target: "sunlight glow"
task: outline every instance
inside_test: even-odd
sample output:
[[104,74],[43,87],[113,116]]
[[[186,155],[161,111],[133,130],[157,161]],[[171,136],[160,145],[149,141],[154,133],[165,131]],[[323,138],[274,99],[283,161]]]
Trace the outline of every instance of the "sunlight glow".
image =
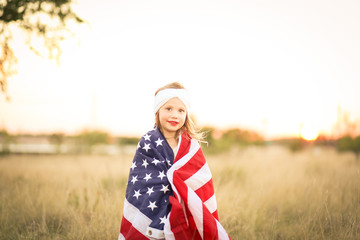
[[302,138],[307,141],[312,141],[316,140],[319,135],[319,130],[313,127],[307,126],[303,127],[302,126],[300,133]]

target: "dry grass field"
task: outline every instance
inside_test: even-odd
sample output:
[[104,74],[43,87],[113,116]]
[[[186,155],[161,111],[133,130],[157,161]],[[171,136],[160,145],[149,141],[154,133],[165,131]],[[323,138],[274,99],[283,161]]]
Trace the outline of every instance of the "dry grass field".
[[[208,162],[212,171],[221,222],[233,239],[360,239],[360,164],[351,153],[340,154],[330,149],[309,149],[296,153],[292,153],[280,147],[251,147],[244,149],[235,149],[225,154],[207,156]],[[132,156],[35,156],[20,155],[0,157],[0,239],[117,239],[127,178]]]

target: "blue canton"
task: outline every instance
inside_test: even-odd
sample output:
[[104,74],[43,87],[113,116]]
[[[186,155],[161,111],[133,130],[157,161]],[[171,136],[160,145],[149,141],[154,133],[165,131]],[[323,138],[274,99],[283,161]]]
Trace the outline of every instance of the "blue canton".
[[174,159],[174,153],[164,137],[158,128],[155,128],[147,133],[140,139],[130,170],[129,179],[127,184],[126,195],[127,201],[133,205],[153,221],[149,226],[163,231],[164,227],[164,222],[167,216],[170,211],[169,198],[173,193],[171,186],[167,178],[167,171],[173,163]]

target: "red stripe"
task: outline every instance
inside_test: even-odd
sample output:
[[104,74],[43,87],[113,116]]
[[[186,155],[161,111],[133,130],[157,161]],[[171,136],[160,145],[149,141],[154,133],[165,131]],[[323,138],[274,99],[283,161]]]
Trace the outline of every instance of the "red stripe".
[[184,181],[190,177],[198,171],[205,163],[205,159],[202,154],[200,150],[186,163],[186,164],[177,170],[178,173],[181,179]]
[[[193,226],[189,218],[191,215],[188,208],[188,190],[187,186],[181,178],[178,173],[178,170],[173,173],[173,182],[181,197],[184,202],[185,208],[184,210],[179,202],[179,200],[177,200],[179,204],[179,206],[181,206],[182,215],[189,221],[190,226],[188,226],[190,236],[190,229],[194,229],[195,223]],[[172,206],[171,212],[173,213],[173,207],[175,206]],[[184,211],[185,209],[186,215],[185,217]],[[177,196],[176,193],[175,196]]]
[[215,217],[215,220],[216,218],[219,222],[218,211],[217,209],[216,211],[211,214]]
[[204,230],[203,234],[204,240],[209,240],[218,239],[218,234],[217,225],[216,221],[213,216],[205,206],[204,204],[203,207],[203,226]]
[[193,238],[191,239],[195,240],[199,240],[197,239],[201,240],[202,239],[200,234],[196,226],[195,220],[194,219],[190,212],[188,210],[188,217],[189,227],[191,231],[192,236]]
[[181,139],[181,143],[178,150],[178,154],[176,156],[174,160],[174,163],[178,160],[180,159],[187,154],[188,154],[191,144],[191,142],[189,138],[186,134],[183,134]]
[[173,176],[173,183],[178,191],[179,193],[179,194],[186,204],[187,204],[188,200],[187,197],[187,186],[181,178],[181,176],[178,171],[174,171]]
[[182,206],[179,202],[175,197],[170,196],[169,199],[170,204],[172,205],[171,212],[169,219],[170,224],[172,233],[174,234],[176,240],[192,240],[192,236],[191,231],[187,223],[186,217],[183,210]]
[[[180,203],[176,193],[174,197],[169,198],[172,206],[171,210],[170,219],[169,219],[172,232],[173,232],[176,240],[200,240],[202,239],[198,230],[191,212],[188,206],[192,204],[188,198],[188,187],[184,181],[186,180],[195,174],[207,163],[201,149],[201,148],[182,166],[177,170],[173,172],[173,184],[179,195],[184,202],[184,207]],[[202,235],[204,240],[219,239],[217,225],[218,214],[217,209],[213,214],[208,210],[204,204],[204,202],[211,198],[214,194],[214,188],[212,178],[210,180],[194,192],[198,195],[203,203],[202,206],[202,216],[195,216],[202,218],[203,226],[203,231]],[[191,142],[183,136],[181,144],[178,153],[174,162],[175,162],[184,157],[191,151]]]
[[194,192],[200,197],[200,199],[204,202],[208,200],[208,199],[214,195],[214,190],[213,183],[212,179],[205,184]]
[[[200,235],[198,230],[196,226],[196,224],[194,218],[191,213],[187,205],[185,205],[186,217],[185,217],[184,213],[182,209],[182,214],[179,214],[179,216],[183,215],[184,217],[185,218],[187,218],[187,224],[186,222],[187,227],[186,231],[188,236],[191,236],[191,240],[202,240],[201,235]],[[180,240],[184,239],[183,238],[179,238],[179,239]],[[173,209],[171,211],[173,214]],[[178,238],[176,238],[177,240],[178,240]],[[178,216],[177,218],[179,218]]]
[[148,240],[148,238],[146,237],[133,227],[131,222],[130,222],[123,216],[121,223],[120,232],[125,238],[127,240]]

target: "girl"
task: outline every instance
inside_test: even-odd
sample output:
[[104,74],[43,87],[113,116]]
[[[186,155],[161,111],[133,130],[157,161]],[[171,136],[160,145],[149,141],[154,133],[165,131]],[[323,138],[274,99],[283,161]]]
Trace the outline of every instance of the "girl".
[[120,229],[119,239],[174,239],[178,240],[197,239],[231,239],[218,221],[217,208],[211,173],[198,142],[203,140],[203,134],[195,130],[189,115],[189,98],[186,90],[181,84],[174,82],[163,87],[156,91],[154,108],[155,120],[155,128],[144,135],[139,143],[131,166],[124,204],[123,216]]

